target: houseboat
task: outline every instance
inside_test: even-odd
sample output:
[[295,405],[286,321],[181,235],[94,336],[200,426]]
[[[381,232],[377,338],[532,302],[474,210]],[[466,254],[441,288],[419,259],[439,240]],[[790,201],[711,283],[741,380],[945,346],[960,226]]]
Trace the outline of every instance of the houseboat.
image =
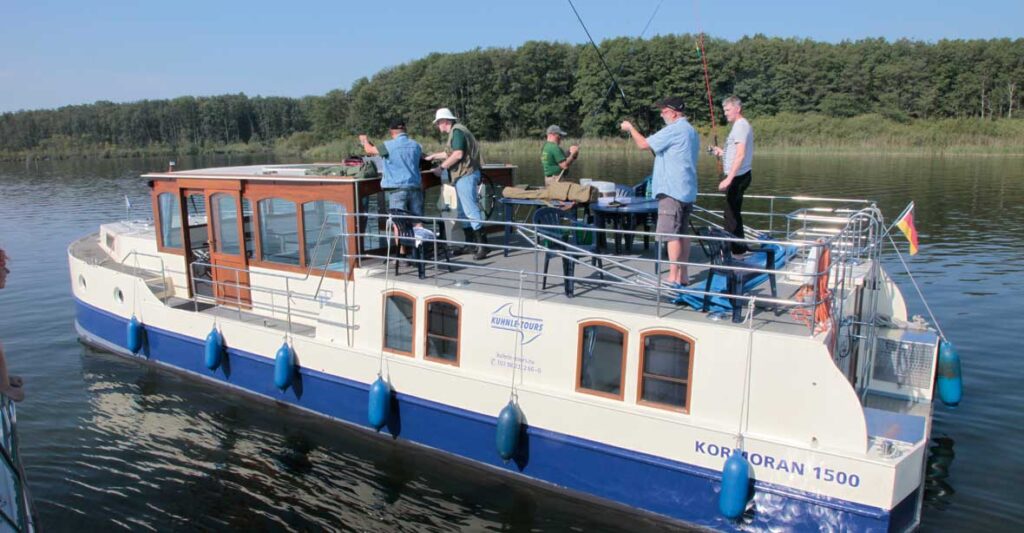
[[[68,256],[78,335],[87,344],[187,374],[476,463],[489,475],[508,475],[687,523],[723,530],[778,529],[906,531],[919,524],[937,378],[941,351],[949,351],[932,326],[909,319],[903,296],[878,260],[889,230],[876,204],[865,200],[792,197],[749,197],[748,256],[731,256],[714,195],[701,195],[694,215],[689,287],[668,286],[661,275],[669,263],[643,226],[652,217],[641,196],[585,205],[502,199],[486,224],[490,254],[479,262],[456,252],[461,222],[445,209],[414,220],[385,208],[379,179],[333,175],[326,164],[252,166],[159,172],[144,175],[151,189],[153,220],[112,222],[70,244]],[[515,183],[515,167],[487,166],[483,200],[501,198],[496,190]],[[428,199],[450,197],[427,171]]]

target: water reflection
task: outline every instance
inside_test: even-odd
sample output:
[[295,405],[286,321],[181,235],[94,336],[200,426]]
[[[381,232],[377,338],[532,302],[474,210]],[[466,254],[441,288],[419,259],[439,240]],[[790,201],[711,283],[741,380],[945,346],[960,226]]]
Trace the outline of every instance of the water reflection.
[[946,435],[932,438],[927,461],[924,500],[926,509],[935,509],[943,512],[949,507],[956,492],[948,481],[950,468],[955,457],[954,446],[954,440]]

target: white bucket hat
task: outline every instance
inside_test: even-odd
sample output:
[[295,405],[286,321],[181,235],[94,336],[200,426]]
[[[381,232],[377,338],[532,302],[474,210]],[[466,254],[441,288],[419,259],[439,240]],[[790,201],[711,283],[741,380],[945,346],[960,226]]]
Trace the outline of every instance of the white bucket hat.
[[458,120],[449,108],[441,108],[436,111],[434,121],[435,125],[438,121],[447,119],[453,121],[453,122]]

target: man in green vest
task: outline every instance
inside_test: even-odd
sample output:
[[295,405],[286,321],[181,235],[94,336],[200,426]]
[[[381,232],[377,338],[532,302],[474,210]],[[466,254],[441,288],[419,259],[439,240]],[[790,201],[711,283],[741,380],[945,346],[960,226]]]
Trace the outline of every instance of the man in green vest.
[[431,160],[441,160],[441,165],[432,171],[444,181],[446,173],[456,190],[458,201],[458,218],[470,220],[462,223],[467,242],[477,244],[473,258],[478,261],[484,259],[488,253],[486,237],[482,222],[483,218],[477,193],[481,178],[481,162],[479,145],[473,134],[462,124],[457,122],[455,115],[447,107],[436,110],[434,123],[442,133],[448,134],[444,151],[430,154],[425,158]]
[[557,125],[550,125],[546,131],[546,141],[542,148],[541,161],[545,178],[545,185],[567,180],[565,174],[578,156],[578,146],[574,145],[569,147],[569,154],[565,153],[560,146],[561,140],[568,134]]

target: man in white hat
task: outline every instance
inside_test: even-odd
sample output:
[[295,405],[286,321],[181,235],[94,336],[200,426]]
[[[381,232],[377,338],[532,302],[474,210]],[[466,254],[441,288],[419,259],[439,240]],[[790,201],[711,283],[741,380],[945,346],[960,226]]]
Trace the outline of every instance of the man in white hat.
[[441,108],[436,111],[434,123],[441,132],[448,134],[444,151],[431,154],[425,157],[430,160],[441,160],[440,166],[434,169],[434,173],[441,177],[447,171],[456,189],[458,200],[458,217],[462,219],[471,219],[470,223],[463,223],[467,242],[477,244],[473,259],[482,260],[487,256],[486,235],[482,228],[483,215],[478,201],[477,192],[481,177],[481,162],[479,145],[473,134],[464,125],[459,123],[449,108]]
[[574,145],[569,147],[568,155],[560,146],[561,140],[568,134],[557,125],[550,125],[546,131],[546,141],[542,148],[541,161],[545,178],[545,186],[556,182],[565,181],[565,174],[578,156],[578,146]]

